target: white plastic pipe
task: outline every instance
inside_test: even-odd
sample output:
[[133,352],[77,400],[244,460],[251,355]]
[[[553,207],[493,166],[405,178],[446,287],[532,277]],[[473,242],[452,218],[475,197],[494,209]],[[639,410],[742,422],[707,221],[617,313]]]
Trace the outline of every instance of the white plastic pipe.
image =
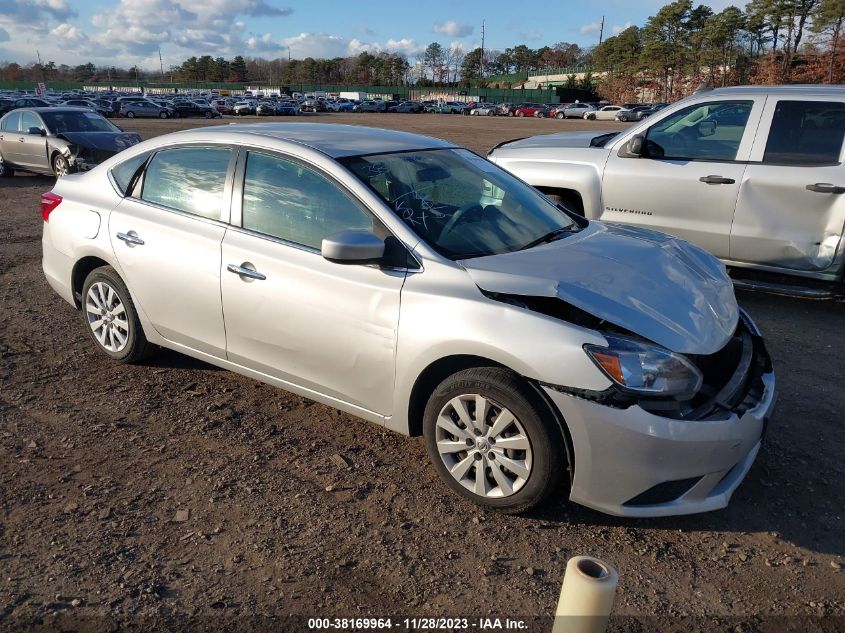
[[610,565],[593,557],[577,556],[568,560],[552,633],[604,633],[613,604],[618,580],[618,572]]

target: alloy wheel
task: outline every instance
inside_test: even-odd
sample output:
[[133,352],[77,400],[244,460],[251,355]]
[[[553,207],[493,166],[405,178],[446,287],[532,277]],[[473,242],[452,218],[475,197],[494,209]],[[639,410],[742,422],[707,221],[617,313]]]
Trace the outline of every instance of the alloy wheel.
[[53,164],[55,176],[59,178],[66,176],[69,172],[69,165],[67,159],[62,156],[56,156]]
[[476,495],[486,498],[501,498],[513,495],[525,485],[531,473],[533,454],[528,435],[519,420],[506,408],[479,394],[465,394],[453,398],[444,405],[437,418],[435,436],[438,453],[451,476],[465,488]]
[[114,353],[122,351],[125,347],[129,339],[129,322],[126,315],[125,307],[118,294],[112,286],[105,282],[99,281],[91,285],[86,296],[86,302],[85,306],[87,321],[95,337],[101,346],[108,351]]

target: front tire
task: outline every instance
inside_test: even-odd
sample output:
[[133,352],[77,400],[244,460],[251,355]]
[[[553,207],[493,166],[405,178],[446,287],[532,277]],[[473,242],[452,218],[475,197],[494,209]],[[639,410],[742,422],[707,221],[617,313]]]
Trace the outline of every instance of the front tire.
[[54,156],[52,163],[53,171],[57,179],[65,176],[70,172],[70,168],[68,160],[60,154]]
[[522,512],[540,503],[557,488],[568,466],[563,436],[556,420],[535,391],[519,376],[506,368],[486,367],[465,370],[450,376],[441,383],[430,397],[424,413],[423,431],[430,458],[438,474],[451,489],[472,502],[485,508],[510,513]]
[[126,113],[126,118],[131,118],[129,119],[135,118],[135,113],[131,111],[130,111]]
[[115,360],[125,363],[133,363],[147,358],[154,348],[146,339],[131,296],[122,279],[111,266],[103,266],[92,271],[85,280],[82,293],[82,316],[87,332],[100,351]]

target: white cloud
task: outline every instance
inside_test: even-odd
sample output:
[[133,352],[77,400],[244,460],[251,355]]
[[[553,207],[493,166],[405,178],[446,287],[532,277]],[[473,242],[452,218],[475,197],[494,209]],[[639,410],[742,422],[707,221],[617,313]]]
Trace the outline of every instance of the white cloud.
[[584,34],[599,33],[602,26],[600,22],[593,22],[588,24],[582,25],[579,30],[580,34]]
[[81,29],[74,25],[69,23],[61,23],[50,31],[50,36],[54,37],[61,41],[66,45],[74,46],[88,42],[88,37]]
[[453,21],[448,21],[440,23],[440,22],[434,24],[432,31],[452,38],[462,38],[471,35],[474,29],[473,25],[463,24]]
[[613,34],[619,34],[632,26],[632,22],[628,21],[623,25],[617,25],[612,27],[612,30]]

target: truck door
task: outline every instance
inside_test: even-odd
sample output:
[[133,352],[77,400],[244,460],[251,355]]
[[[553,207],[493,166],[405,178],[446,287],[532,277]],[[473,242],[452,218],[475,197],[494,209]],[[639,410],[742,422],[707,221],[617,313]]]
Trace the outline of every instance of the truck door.
[[730,242],[730,260],[791,271],[828,272],[834,274],[841,265],[835,258],[840,251],[845,217],[845,168],[842,164],[845,129],[845,104],[830,97],[792,96],[769,96],[739,194]]

